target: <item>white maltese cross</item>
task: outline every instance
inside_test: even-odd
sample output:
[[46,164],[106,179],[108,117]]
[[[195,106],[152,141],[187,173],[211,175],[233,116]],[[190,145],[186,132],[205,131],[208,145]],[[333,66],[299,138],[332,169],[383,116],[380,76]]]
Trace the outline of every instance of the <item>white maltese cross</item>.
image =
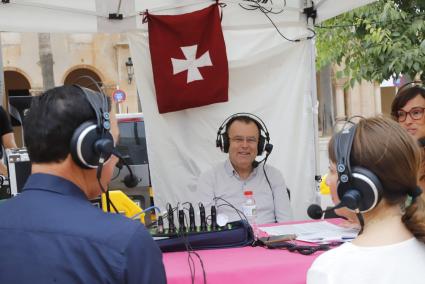
[[186,70],[188,71],[187,79],[187,83],[199,80],[204,80],[198,68],[206,66],[213,66],[209,55],[209,51],[207,51],[202,55],[196,59],[197,45],[190,46],[180,47],[186,59],[179,59],[171,58],[173,69],[173,75],[177,74]]

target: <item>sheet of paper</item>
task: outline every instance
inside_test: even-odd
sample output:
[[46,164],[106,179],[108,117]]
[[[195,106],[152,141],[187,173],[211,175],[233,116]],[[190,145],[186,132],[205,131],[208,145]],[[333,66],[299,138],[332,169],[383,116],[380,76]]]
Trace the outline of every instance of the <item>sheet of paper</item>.
[[293,234],[297,235],[297,240],[311,242],[315,242],[319,243],[333,241],[348,241],[353,239],[358,235],[358,230],[354,229],[346,228],[335,225],[326,221],[322,221],[316,222],[297,224],[281,225],[270,227],[260,227],[260,229],[265,232],[269,235],[276,235]]

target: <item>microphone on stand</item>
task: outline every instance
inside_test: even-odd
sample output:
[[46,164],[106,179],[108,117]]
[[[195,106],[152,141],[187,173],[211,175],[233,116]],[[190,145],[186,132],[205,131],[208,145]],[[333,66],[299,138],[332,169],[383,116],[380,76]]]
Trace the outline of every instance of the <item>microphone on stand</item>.
[[118,157],[121,163],[125,165],[129,172],[129,174],[124,177],[123,183],[124,183],[126,187],[131,188],[135,187],[141,180],[138,176],[134,174],[131,168],[128,164],[123,156],[115,148],[112,150],[112,154],[117,157]]

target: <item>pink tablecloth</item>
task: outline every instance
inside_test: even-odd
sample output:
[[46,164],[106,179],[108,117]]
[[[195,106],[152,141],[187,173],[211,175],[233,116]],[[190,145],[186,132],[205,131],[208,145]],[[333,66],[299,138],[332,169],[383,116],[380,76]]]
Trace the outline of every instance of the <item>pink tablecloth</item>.
[[[245,247],[237,248],[197,251],[201,257],[205,268],[207,283],[233,284],[238,283],[242,283],[246,284],[253,283],[257,284],[262,283],[305,283],[307,270],[311,265],[314,260],[321,252],[317,252],[313,255],[309,256],[302,255],[298,253],[292,253],[285,250],[272,250],[259,247]],[[191,283],[191,275],[188,262],[188,252],[177,252],[175,253],[165,253],[163,256],[167,277],[168,283],[172,284],[185,283]],[[201,266],[197,258],[193,256],[195,263],[195,283],[203,283],[203,278]]]
[[[262,283],[272,284],[273,283],[284,283],[293,284],[306,282],[306,274],[314,259],[323,252],[321,251],[309,256],[302,255],[298,253],[292,253],[285,250],[273,250],[260,247],[245,247],[238,248],[207,250],[197,251],[203,262],[206,273],[207,283],[211,284],[242,283],[246,284],[253,283],[257,284]],[[163,256],[168,282],[169,284],[191,283],[191,275],[188,260],[188,252],[177,252],[175,253],[164,253]],[[195,283],[203,283],[203,278],[201,266],[199,260],[193,255],[195,266]],[[334,219],[332,223],[337,223]]]

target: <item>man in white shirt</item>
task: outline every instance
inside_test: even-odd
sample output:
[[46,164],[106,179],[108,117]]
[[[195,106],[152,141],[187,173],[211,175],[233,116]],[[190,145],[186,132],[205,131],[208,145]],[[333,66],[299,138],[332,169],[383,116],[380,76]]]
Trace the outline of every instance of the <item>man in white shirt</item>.
[[[282,175],[276,168],[265,164],[261,165],[255,160],[256,156],[262,154],[265,150],[267,155],[271,152],[272,146],[269,142],[269,134],[263,122],[257,116],[246,113],[240,113],[227,118],[219,130],[217,138],[217,146],[224,152],[229,154],[229,159],[216,165],[202,174],[199,179],[197,188],[204,206],[208,208],[216,203],[218,213],[226,215],[230,221],[235,221],[241,218],[235,209],[230,206],[221,204],[229,203],[237,209],[242,211],[242,206],[245,200],[244,191],[249,190],[253,192],[253,196],[256,202],[257,212],[257,223],[261,224],[287,221],[292,220],[292,212],[290,204],[289,193]],[[224,123],[226,125],[222,133]]]

